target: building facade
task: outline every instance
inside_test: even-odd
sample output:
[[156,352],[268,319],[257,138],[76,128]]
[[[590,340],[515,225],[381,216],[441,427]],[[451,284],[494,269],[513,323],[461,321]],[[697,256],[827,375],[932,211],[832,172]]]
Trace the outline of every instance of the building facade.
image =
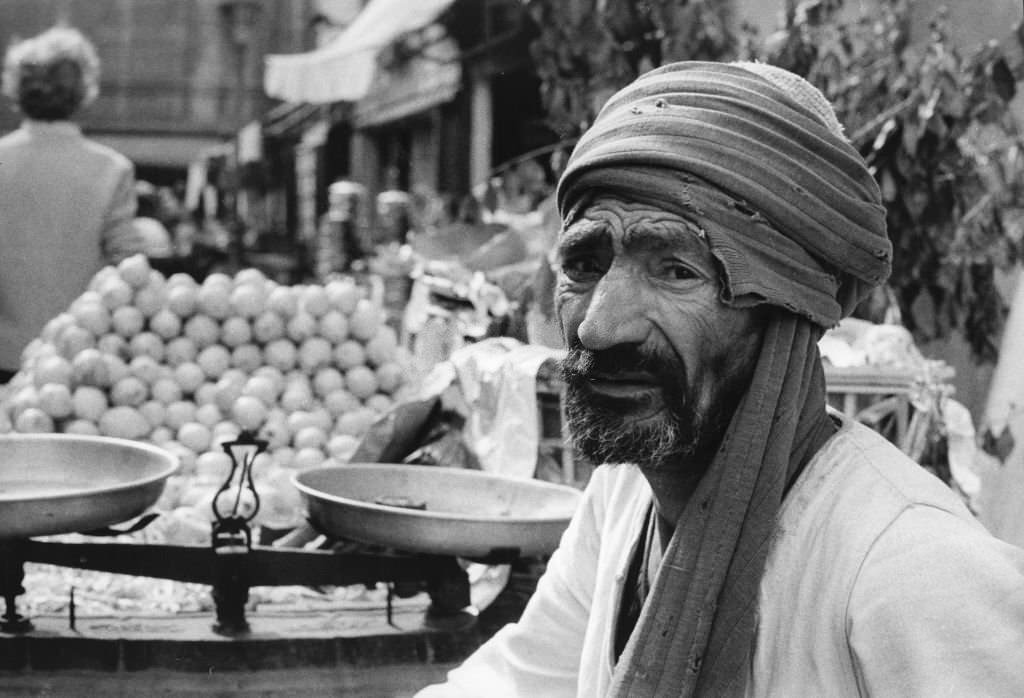
[[[81,30],[95,43],[101,62],[100,98],[80,114],[83,129],[92,137],[119,150],[133,160],[141,177],[160,183],[183,178],[186,167],[208,148],[219,146],[247,122],[264,114],[269,101],[261,87],[262,56],[269,51],[300,51],[309,44],[311,3],[304,0],[281,2],[273,0],[4,0],[0,5],[0,41],[6,47],[14,38],[32,36],[60,22]],[[14,129],[20,117],[11,109],[0,110],[0,133]]]

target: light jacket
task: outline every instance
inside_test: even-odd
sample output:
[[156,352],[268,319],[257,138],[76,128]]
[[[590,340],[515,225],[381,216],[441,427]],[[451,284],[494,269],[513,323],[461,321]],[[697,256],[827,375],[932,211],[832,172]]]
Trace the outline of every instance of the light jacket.
[[91,277],[107,262],[115,262],[137,249],[131,221],[135,211],[134,168],[128,159],[109,148],[85,138],[77,125],[70,122],[42,122],[27,120],[18,129],[0,139],[0,369],[17,370],[22,349],[39,334],[46,322],[68,308],[71,301],[85,290]]
[[[989,535],[949,488],[873,431],[846,419],[841,428],[810,461],[784,502],[761,584],[755,645],[746,694],[760,697],[845,696],[1024,696],[1024,552]],[[613,637],[626,574],[652,494],[636,466],[601,466],[595,472],[579,508],[519,622],[503,628],[461,666],[449,673],[449,683],[425,688],[417,698],[449,696],[599,697],[607,694],[613,672]]]

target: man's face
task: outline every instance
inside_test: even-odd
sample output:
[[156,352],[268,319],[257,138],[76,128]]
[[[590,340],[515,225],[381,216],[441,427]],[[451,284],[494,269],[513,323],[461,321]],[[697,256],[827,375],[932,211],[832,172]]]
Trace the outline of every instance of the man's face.
[[645,205],[607,197],[596,199],[564,233],[558,246],[560,268],[554,301],[568,351],[562,367],[566,385],[566,415],[575,446],[594,463],[632,462],[648,468],[670,467],[686,457],[710,458],[749,382],[761,345],[764,311],[726,307],[720,300],[719,274],[708,245],[695,226],[679,216]]

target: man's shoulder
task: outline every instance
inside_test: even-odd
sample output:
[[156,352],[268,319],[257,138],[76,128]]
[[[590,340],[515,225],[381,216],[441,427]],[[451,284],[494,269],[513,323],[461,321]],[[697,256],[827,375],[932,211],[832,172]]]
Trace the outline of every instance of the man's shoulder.
[[905,512],[922,507],[934,510],[952,523],[974,526],[976,522],[957,494],[944,483],[912,460],[887,440],[863,425],[844,419],[840,430],[812,459],[786,498],[780,513],[776,546],[777,554],[785,557],[792,548],[804,557],[812,551],[807,547],[828,551],[843,550],[843,556],[855,569],[877,539]]
[[969,514],[961,499],[941,480],[910,458],[889,441],[874,431],[850,419],[844,418],[838,432],[809,463],[807,470],[794,488],[795,492],[801,489],[807,490],[803,496],[822,497],[832,500],[832,507],[840,505],[848,499],[853,506],[860,507],[868,500],[874,508],[898,510],[917,504],[934,506],[960,516]]

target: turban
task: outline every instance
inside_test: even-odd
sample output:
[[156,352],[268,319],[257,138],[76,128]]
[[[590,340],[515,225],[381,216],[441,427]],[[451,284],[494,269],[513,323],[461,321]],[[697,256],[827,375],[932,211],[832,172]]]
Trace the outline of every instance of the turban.
[[612,195],[675,212],[698,225],[720,267],[723,303],[742,308],[764,303],[781,309],[770,314],[752,379],[705,473],[677,522],[633,632],[614,672],[613,695],[743,696],[752,661],[759,587],[780,509],[787,490],[835,428],[826,411],[824,375],[816,345],[824,329],[834,325],[890,273],[891,255],[879,190],[861,157],[846,140],[829,103],[812,85],[787,71],[756,63],[681,62],[650,71],[612,97],[577,144],[558,185],[557,203],[565,225],[577,218],[596,194]]
[[590,192],[606,190],[688,216],[704,229],[712,250],[722,269],[725,300],[740,306],[763,302],[786,308],[830,328],[889,275],[892,249],[885,230],[885,214],[878,187],[858,152],[847,142],[828,102],[812,85],[791,73],[765,64],[685,62],[667,65],[646,74],[612,97],[576,146],[559,183],[557,201],[563,220],[571,221]]

